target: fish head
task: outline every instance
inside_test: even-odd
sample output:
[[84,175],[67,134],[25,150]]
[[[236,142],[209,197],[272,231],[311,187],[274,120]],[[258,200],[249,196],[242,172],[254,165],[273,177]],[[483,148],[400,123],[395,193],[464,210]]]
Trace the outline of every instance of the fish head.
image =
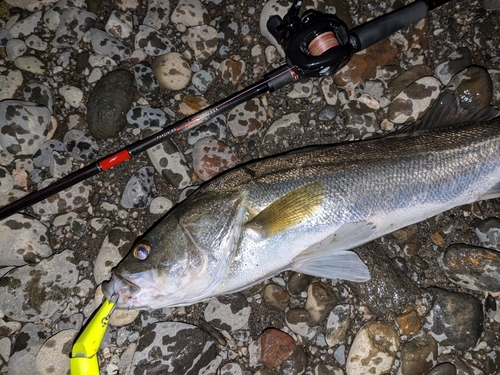
[[200,198],[192,199],[169,214],[154,227],[141,239],[137,241],[129,253],[112,272],[112,279],[103,285],[103,291],[107,299],[118,298],[116,307],[124,309],[153,309],[188,305],[205,300],[211,297],[223,279],[232,253],[237,245],[244,209],[241,208],[241,193],[232,194],[204,195]]

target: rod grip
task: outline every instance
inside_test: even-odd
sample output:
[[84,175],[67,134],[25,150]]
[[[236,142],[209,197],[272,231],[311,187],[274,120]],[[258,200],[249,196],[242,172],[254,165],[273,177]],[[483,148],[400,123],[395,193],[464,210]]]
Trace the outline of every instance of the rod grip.
[[[427,1],[418,0],[413,3],[395,10],[382,16],[378,17],[351,30],[351,42],[356,52],[363,50],[373,45],[401,29],[410,25],[424,18],[432,7]],[[450,0],[441,0],[437,6],[449,1]]]

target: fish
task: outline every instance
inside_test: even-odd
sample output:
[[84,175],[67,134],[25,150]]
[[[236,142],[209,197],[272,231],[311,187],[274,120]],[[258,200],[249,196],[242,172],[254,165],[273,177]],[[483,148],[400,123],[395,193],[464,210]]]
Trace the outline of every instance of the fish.
[[241,291],[286,270],[290,270],[319,277],[362,282],[370,279],[369,269],[351,249],[407,226],[424,220],[454,207],[500,196],[500,118],[491,121],[460,124],[402,135],[306,149],[254,161],[239,166],[210,180],[172,210],[135,243],[130,252],[112,272],[111,280],[102,286],[106,298],[117,297],[117,309],[152,309],[191,305],[216,296]]

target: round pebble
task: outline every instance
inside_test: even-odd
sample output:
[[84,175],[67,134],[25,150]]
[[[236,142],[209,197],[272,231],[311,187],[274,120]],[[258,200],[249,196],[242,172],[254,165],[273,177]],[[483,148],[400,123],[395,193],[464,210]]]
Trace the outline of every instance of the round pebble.
[[395,360],[400,341],[399,337],[392,327],[385,322],[372,321],[365,324],[357,334],[350,349],[346,364],[346,371],[347,375],[364,374],[374,373],[375,374],[382,374],[389,371]]
[[238,159],[232,150],[223,143],[217,140],[208,138],[200,139],[194,146],[193,151],[193,163],[194,171],[202,181],[206,181],[226,170],[236,166]]
[[186,60],[180,53],[175,52],[171,52],[166,54],[158,56],[153,60],[151,67],[160,85],[170,90],[181,90],[187,86],[191,78],[191,71],[189,63]]

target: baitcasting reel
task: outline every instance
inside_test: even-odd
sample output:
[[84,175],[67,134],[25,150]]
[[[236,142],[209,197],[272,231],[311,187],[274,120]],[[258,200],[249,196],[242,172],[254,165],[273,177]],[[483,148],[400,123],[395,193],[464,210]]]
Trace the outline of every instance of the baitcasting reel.
[[293,4],[283,19],[276,15],[271,17],[267,23],[268,30],[283,47],[285,53],[287,65],[296,69],[300,75],[313,77],[329,75],[341,68],[347,63],[355,51],[350,39],[350,34],[346,24],[335,15],[322,13],[314,10],[306,10],[299,19],[299,13],[302,2],[301,0],[293,0]]

